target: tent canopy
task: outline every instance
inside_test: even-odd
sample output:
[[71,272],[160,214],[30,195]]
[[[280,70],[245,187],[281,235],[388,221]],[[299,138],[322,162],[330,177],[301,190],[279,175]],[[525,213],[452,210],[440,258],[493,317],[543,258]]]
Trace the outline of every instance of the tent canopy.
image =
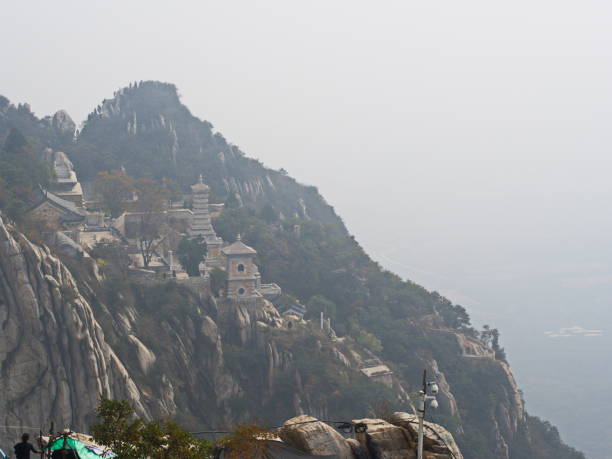
[[69,437],[60,437],[53,440],[51,442],[47,448],[53,451],[64,449],[75,451],[77,454],[79,459],[94,459],[107,458],[105,459],[116,457],[116,454],[112,453],[111,451],[105,450],[96,445],[87,443],[68,436]]

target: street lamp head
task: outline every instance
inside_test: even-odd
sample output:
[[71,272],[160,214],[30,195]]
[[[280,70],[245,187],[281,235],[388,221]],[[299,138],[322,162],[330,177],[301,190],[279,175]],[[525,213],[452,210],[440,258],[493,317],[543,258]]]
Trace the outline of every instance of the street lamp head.
[[430,388],[431,392],[433,395],[437,395],[439,391],[439,388],[436,382],[431,382],[430,384]]

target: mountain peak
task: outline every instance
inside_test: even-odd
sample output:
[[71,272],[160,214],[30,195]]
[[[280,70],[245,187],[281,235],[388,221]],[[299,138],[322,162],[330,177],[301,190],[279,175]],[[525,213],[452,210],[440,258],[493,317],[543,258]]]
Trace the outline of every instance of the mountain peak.
[[175,103],[180,103],[178,92],[176,85],[169,83],[152,80],[146,80],[148,81],[143,81],[132,83],[125,87],[115,93],[115,96],[120,95],[132,98],[145,97],[165,97],[169,101],[171,100]]
[[89,115],[86,122],[88,124],[97,119],[104,118],[110,118],[118,114],[123,118],[135,116],[139,119],[145,120],[153,117],[157,118],[161,115],[172,114],[179,114],[191,116],[190,112],[180,101],[178,90],[174,84],[155,81],[143,81],[132,83],[116,91],[111,99],[104,99]]

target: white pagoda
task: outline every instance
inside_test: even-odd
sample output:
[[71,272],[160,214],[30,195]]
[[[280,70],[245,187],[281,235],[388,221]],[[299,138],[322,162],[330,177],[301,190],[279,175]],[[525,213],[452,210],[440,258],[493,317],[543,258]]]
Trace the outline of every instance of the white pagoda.
[[223,261],[221,250],[224,241],[217,236],[212,225],[209,210],[209,196],[210,188],[203,181],[201,173],[197,183],[191,186],[193,197],[193,215],[189,231],[189,235],[194,238],[201,236],[207,244],[207,249],[206,264],[208,267],[223,266]]

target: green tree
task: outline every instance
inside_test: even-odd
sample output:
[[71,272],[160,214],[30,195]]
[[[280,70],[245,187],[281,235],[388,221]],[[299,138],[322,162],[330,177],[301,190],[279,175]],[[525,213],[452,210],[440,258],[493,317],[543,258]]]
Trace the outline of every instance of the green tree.
[[126,401],[122,400],[118,401],[102,398],[97,408],[98,421],[91,426],[91,431],[95,441],[108,447],[122,459],[139,459],[143,458],[156,459],[201,459],[210,457],[212,450],[212,445],[208,442],[197,439],[175,423],[166,421],[147,421],[135,416],[133,407]]
[[494,336],[496,334],[497,330],[495,329],[491,329],[489,325],[485,324],[484,326],[483,324],[483,330],[479,333],[479,337],[482,344],[487,347],[491,347]]
[[109,171],[103,171],[99,172],[93,182],[95,192],[100,195],[102,202],[103,208],[114,218],[118,217],[125,210],[127,201],[132,197],[134,189],[133,180],[121,171],[113,170]]
[[373,334],[364,329],[360,326],[353,322],[350,326],[350,334],[357,343],[366,348],[372,351],[377,353],[382,351],[383,347],[381,341]]
[[125,400],[116,401],[102,398],[97,408],[97,413],[98,421],[92,425],[90,429],[95,440],[99,443],[105,445],[121,458],[130,459],[132,458],[137,459],[138,447],[141,442],[140,433],[143,427],[144,423],[141,419],[135,417],[133,407]]
[[26,139],[23,135],[18,129],[12,128],[9,133],[5,141],[4,146],[4,151],[11,153],[16,153],[27,152],[29,147],[28,143]]
[[224,208],[229,209],[236,209],[240,207],[240,203],[235,194],[236,193],[229,193],[229,194],[224,204]]
[[273,223],[277,221],[278,221],[279,217],[278,212],[269,204],[267,204],[261,209],[260,214],[262,219],[268,223]]
[[139,213],[140,220],[138,231],[138,245],[143,262],[144,267],[148,267],[157,249],[163,242],[168,234],[169,229],[163,212],[165,209],[169,193],[166,187],[150,179],[143,178],[136,181],[135,186],[138,198],[136,204],[136,209]]
[[121,242],[114,242],[110,244],[97,244],[92,250],[91,255],[97,262],[102,271],[105,275],[119,279],[125,279],[128,275],[129,266],[131,261],[126,247]]
[[199,236],[194,238],[183,237],[179,243],[177,249],[177,254],[180,262],[183,267],[190,276],[199,276],[199,265],[207,253],[207,246],[203,236]]
[[3,151],[0,152],[0,207],[12,220],[21,221],[30,203],[34,189],[39,186],[47,188],[52,181],[53,175],[50,165],[40,158],[32,149],[21,132],[16,129],[11,129],[4,144]]
[[218,297],[225,288],[226,283],[227,279],[227,275],[226,271],[220,269],[215,267],[210,272],[210,285],[211,291],[213,295]]
[[307,312],[305,315],[305,319],[316,319],[320,317],[320,313],[323,312],[325,316],[335,320],[336,316],[336,305],[331,301],[321,295],[314,295],[307,303]]

